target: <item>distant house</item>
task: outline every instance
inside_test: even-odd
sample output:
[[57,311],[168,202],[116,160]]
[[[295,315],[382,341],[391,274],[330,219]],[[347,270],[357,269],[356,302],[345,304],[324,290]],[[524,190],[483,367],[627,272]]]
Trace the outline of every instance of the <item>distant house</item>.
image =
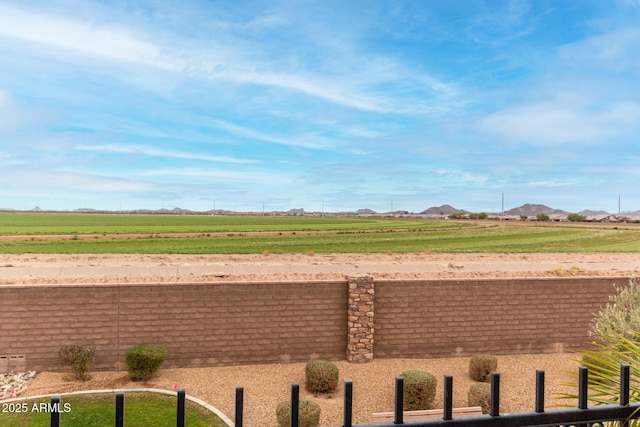
[[509,221],[517,221],[521,220],[521,219],[520,215],[503,215],[499,217],[500,220]]
[[443,220],[448,219],[448,215],[440,214],[421,214],[420,217],[423,218],[430,220]]
[[619,222],[615,215],[607,214],[609,213],[605,213],[603,214],[591,215],[586,217],[586,221],[589,222]]

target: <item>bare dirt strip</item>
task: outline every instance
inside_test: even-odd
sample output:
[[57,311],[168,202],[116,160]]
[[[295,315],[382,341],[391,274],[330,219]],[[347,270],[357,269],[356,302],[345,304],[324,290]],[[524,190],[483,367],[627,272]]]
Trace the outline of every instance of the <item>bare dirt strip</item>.
[[449,278],[530,277],[585,276],[640,276],[640,253],[596,253],[464,254],[441,254],[420,252],[405,254],[313,254],[191,255],[74,255],[38,254],[0,255],[0,284],[43,283],[171,282],[247,281],[262,280],[326,280],[342,279],[345,275],[370,274],[378,278],[391,279]]

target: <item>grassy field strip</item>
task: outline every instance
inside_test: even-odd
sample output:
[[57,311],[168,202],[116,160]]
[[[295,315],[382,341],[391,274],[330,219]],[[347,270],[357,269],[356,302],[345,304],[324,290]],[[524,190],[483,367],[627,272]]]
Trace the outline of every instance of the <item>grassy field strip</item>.
[[36,213],[10,213],[2,212],[0,216],[0,235],[63,235],[86,234],[152,234],[185,233],[251,232],[270,231],[315,231],[332,230],[336,231],[428,228],[466,227],[472,224],[437,221],[400,220],[388,219],[367,219],[328,217],[295,217],[261,216],[151,215],[87,214]]
[[180,238],[170,237],[153,237],[88,240],[66,240],[38,241],[0,242],[0,253],[136,253],[159,254],[226,254],[275,253],[343,253],[466,252],[508,252],[513,253],[536,252],[640,252],[640,227],[632,227],[623,230],[612,227],[538,226],[532,225],[490,227],[447,227],[413,231],[343,232],[335,234],[319,234],[299,232],[294,234],[270,235],[243,235],[239,233],[213,237]]

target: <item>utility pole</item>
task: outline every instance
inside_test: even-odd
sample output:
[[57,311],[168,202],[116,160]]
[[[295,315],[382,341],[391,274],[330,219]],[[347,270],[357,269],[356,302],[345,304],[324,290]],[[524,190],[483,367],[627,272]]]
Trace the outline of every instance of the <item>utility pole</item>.
[[502,205],[501,212],[502,212],[501,214],[503,218],[504,216],[504,192],[502,192]]
[[618,201],[618,215],[620,215],[621,211],[621,197],[619,194]]

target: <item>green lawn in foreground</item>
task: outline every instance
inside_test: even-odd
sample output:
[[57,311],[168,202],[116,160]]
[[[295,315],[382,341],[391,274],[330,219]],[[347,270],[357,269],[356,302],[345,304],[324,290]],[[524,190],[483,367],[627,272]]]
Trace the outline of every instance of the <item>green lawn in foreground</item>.
[[[353,231],[330,234],[315,234],[308,232],[285,233],[272,235],[244,235],[240,233],[231,233],[213,237],[202,236],[195,238],[151,237],[124,239],[102,239],[47,241],[38,239],[16,242],[0,242],[0,253],[135,253],[158,254],[225,254],[274,253],[368,253],[443,252],[447,253],[464,252],[508,252],[512,253],[539,252],[640,252],[640,227],[635,226],[625,227],[606,226],[544,225],[531,224],[517,225],[497,225],[486,227],[462,226],[458,223],[450,223],[448,227],[424,229],[420,228],[412,231],[395,231],[386,229],[370,232]],[[474,225],[470,222],[461,224]]]
[[[125,427],[172,427],[176,425],[176,397],[154,393],[126,392],[125,397]],[[61,406],[69,402],[70,412],[61,414],[61,426],[68,427],[105,427],[115,425],[115,393],[101,393],[98,394],[61,396]],[[23,427],[40,427],[49,425],[50,413],[31,411],[34,403],[48,403],[51,399],[27,400],[28,409],[27,413],[0,413],[0,426]],[[218,416],[187,400],[186,409],[185,425],[191,427],[219,427],[226,426]]]

